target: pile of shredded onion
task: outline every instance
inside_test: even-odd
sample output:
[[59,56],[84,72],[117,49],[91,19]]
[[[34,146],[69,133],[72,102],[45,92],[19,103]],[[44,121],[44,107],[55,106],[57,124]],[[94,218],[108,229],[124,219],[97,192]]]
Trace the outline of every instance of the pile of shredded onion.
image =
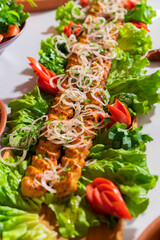
[[98,43],[101,44],[104,49],[108,49],[112,47],[115,48],[116,45],[117,47],[117,43],[114,39],[114,36],[119,33],[118,27],[112,22],[108,23],[105,18],[101,17],[98,17],[93,19],[92,16],[88,15],[83,25],[87,32],[87,40],[89,41],[93,41]]
[[[14,166],[18,165],[25,159],[27,154],[27,150],[22,149],[13,147],[5,147],[1,149],[0,150],[0,161],[4,164],[10,166]],[[21,155],[20,159],[16,162],[11,163],[13,162],[9,162],[4,159],[3,160],[2,152],[6,151],[7,150],[13,150],[22,151],[22,157]]]
[[36,183],[43,187],[48,191],[52,193],[56,193],[57,192],[53,187],[55,184],[56,183],[60,181],[60,174],[66,171],[68,167],[69,162],[66,162],[65,166],[64,167],[60,164],[56,166],[55,166],[49,158],[44,158],[44,160],[48,161],[50,163],[51,169],[49,170],[45,170],[42,178],[39,182],[35,176],[34,180]]
[[108,21],[116,22],[118,20],[123,20],[124,18],[124,14],[126,13],[126,9],[124,7],[125,0],[99,0],[98,2],[101,7],[102,10],[105,17],[107,17]]
[[[89,8],[89,6],[87,6],[83,8],[82,7],[81,5],[75,5],[72,9],[72,16],[76,19],[84,20],[86,16],[87,12]],[[74,10],[79,9],[80,14],[76,14],[76,11]]]
[[[49,121],[49,123],[45,123],[45,127],[44,125],[43,129],[45,128],[44,132],[40,135],[42,136],[45,135],[49,141],[55,144],[61,144],[65,147],[80,147],[84,146],[83,141],[84,143],[84,133],[89,133],[96,134],[90,129],[95,127],[87,126],[85,126],[85,123],[83,117],[90,114],[91,113],[83,114],[83,113],[69,120],[57,120]],[[75,144],[74,141],[77,140],[77,141]]]
[[86,167],[94,164],[97,160],[98,159],[90,159],[86,161],[85,160],[85,165]]
[[[27,154],[27,150],[30,145],[35,145],[37,141],[37,140],[34,135],[33,132],[34,125],[39,121],[43,119],[48,119],[48,117],[47,115],[43,115],[43,116],[33,121],[30,127],[22,127],[17,129],[10,134],[9,135],[9,143],[10,147],[5,147],[1,149],[0,150],[0,161],[4,163],[6,165],[10,166],[14,166],[18,165],[25,159]],[[14,150],[22,152],[22,155],[18,161],[13,163],[8,162],[5,160],[3,158],[2,153],[6,150]],[[25,141],[18,144],[18,142],[15,142],[14,137],[14,136],[18,135],[19,130],[28,132],[24,140]],[[39,131],[40,133],[40,130]]]

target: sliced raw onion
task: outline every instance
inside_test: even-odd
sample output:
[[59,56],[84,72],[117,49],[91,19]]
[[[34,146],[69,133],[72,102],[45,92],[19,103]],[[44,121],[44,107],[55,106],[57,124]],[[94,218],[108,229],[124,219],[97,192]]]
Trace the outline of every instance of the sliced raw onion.
[[97,160],[98,159],[90,159],[86,161],[85,160],[85,165],[86,167],[94,164]]
[[[10,166],[15,166],[19,165],[23,160],[24,162],[25,157],[26,159],[27,152],[28,151],[17,148],[7,147],[3,147],[5,148],[0,149],[0,161],[4,164]],[[12,163],[5,161],[5,159],[3,159],[2,154],[3,150],[4,152],[6,150],[14,150],[23,151],[23,153],[19,161]]]

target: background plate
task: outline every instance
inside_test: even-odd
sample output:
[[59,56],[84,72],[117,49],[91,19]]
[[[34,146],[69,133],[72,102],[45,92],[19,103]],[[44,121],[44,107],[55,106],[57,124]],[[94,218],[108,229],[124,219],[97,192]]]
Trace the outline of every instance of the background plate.
[[37,7],[33,7],[25,0],[16,0],[17,3],[20,3],[24,5],[24,11],[34,12],[47,10],[56,8],[61,5],[68,1],[69,0],[34,0],[34,1],[37,5]]

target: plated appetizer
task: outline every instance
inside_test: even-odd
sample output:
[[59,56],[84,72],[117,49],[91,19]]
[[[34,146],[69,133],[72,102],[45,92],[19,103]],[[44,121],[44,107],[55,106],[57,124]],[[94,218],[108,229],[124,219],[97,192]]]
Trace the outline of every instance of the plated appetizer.
[[23,25],[28,17],[29,17],[29,13],[25,13],[23,10],[23,5],[17,5],[15,1],[13,0],[12,1],[6,0],[0,0],[0,43],[6,42],[8,40],[18,35],[23,27]]
[[[150,200],[145,196],[149,190],[155,187],[158,177],[149,172],[145,155],[146,143],[153,140],[150,136],[141,132],[142,127],[137,127],[136,121],[137,117],[150,111],[154,103],[160,102],[160,97],[157,91],[160,86],[160,71],[147,75],[143,68],[150,64],[144,56],[152,46],[151,38],[148,34],[149,29],[146,24],[151,24],[155,12],[143,1],[127,0],[80,0],[78,4],[70,1],[57,9],[56,18],[59,23],[57,29],[59,34],[41,42],[40,57],[39,62],[32,58],[28,57],[31,66],[37,76],[37,85],[34,90],[18,100],[12,100],[9,104],[11,111],[7,123],[10,130],[2,140],[6,147],[0,149],[0,203],[3,214],[1,222],[4,240],[11,239],[59,239],[54,226],[58,227],[59,234],[66,239],[89,236],[93,239],[123,239],[123,219],[131,220],[146,210]],[[40,213],[44,213],[50,227],[50,231],[44,225],[36,223],[38,215],[30,212]],[[89,228],[99,226],[98,232],[93,228],[88,235]],[[56,217],[56,224],[53,217],[53,212]]]

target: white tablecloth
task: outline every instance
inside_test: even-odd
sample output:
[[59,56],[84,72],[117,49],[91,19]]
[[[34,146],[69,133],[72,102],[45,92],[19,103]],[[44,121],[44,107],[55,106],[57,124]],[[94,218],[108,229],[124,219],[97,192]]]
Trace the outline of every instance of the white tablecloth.
[[[56,26],[55,15],[55,10],[52,11],[40,12],[31,14],[31,16],[28,20],[26,26],[22,35],[0,55],[0,99],[2,99],[7,106],[10,100],[21,97],[25,93],[32,90],[36,84],[35,77],[31,68],[28,64],[27,55],[38,60],[38,52],[40,48],[40,43],[42,39],[45,39],[51,36],[56,29],[52,26]],[[154,108],[150,111],[149,115],[146,115],[139,118],[139,125],[144,125],[143,132],[148,133],[153,137],[154,141],[148,144],[147,145],[147,151],[148,165],[151,172],[160,176],[160,105],[156,104]],[[131,240],[136,239],[140,234],[156,217],[160,215],[160,181],[158,181],[156,188],[150,191],[148,195],[150,199],[150,203],[147,210],[136,219],[131,222],[126,222],[124,240]],[[158,16],[153,21],[153,25],[150,27],[151,31],[151,35],[153,42],[153,49],[160,48],[160,0],[151,0],[147,2],[154,7],[157,11]],[[153,64],[146,69],[151,73],[160,68],[160,62]],[[9,109],[7,109],[8,113]]]

